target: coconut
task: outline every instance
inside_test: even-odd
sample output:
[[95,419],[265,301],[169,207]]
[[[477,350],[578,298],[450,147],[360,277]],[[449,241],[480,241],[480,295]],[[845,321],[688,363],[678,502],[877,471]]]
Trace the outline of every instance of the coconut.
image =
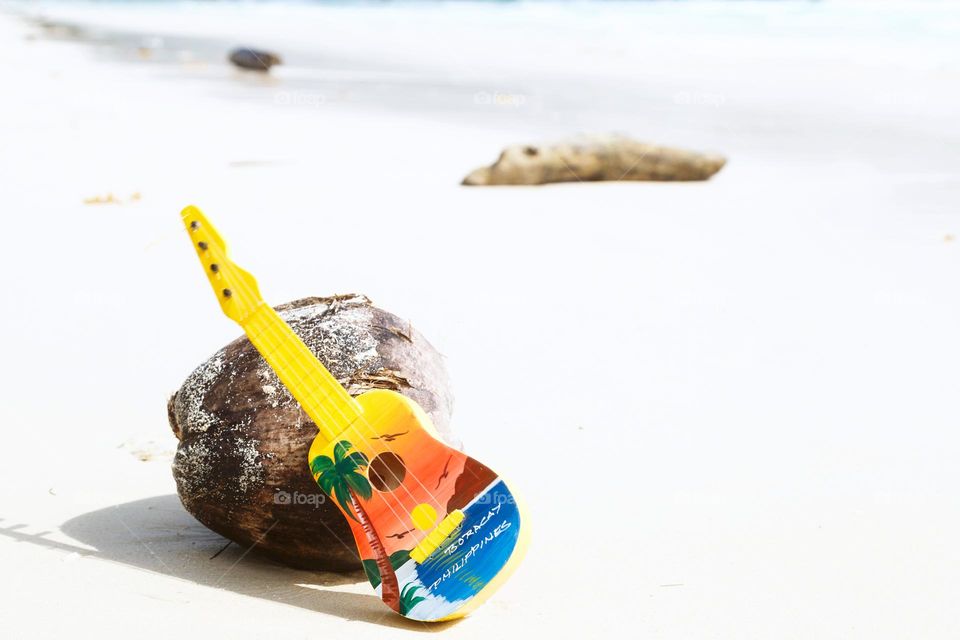
[[[179,496],[186,510],[210,529],[243,546],[287,565],[303,569],[345,571],[360,566],[349,528],[333,502],[327,498],[313,480],[308,467],[308,448],[319,431],[245,336],[226,345],[195,369],[168,402],[169,422],[179,442],[172,466]],[[352,396],[371,389],[392,389],[416,401],[426,412],[445,441],[456,448],[461,444],[449,428],[453,400],[443,358],[407,321],[374,306],[365,296],[351,295],[306,298],[276,307],[279,314]]]

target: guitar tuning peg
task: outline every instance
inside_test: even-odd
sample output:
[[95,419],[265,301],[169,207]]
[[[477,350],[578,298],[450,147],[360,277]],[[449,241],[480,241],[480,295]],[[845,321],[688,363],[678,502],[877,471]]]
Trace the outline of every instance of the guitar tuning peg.
[[198,241],[198,247],[202,250],[206,251],[209,247],[208,243],[204,241],[200,241],[199,243]]
[[201,225],[198,221],[195,220],[190,222],[190,227],[194,231],[199,229]]

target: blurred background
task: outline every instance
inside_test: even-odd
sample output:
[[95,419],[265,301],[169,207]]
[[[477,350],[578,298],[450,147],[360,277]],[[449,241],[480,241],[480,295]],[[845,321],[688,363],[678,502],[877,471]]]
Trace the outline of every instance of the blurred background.
[[[0,476],[0,552],[7,573],[5,618],[19,637],[236,633],[254,637],[424,632],[382,620],[363,583],[277,567],[235,548],[210,561],[223,542],[180,508],[169,469],[175,446],[164,403],[195,366],[240,333],[217,310],[199,274],[176,214],[191,202],[215,219],[270,302],[352,291],[407,319],[445,355],[458,398],[453,420],[468,452],[509,476],[528,496],[536,532],[528,559],[512,581],[474,618],[443,630],[452,636],[619,633],[652,638],[956,637],[960,526],[957,418],[960,300],[960,4],[944,1],[781,1],[256,2],[3,0],[0,4],[1,333],[5,338],[1,412],[9,449]],[[548,145],[580,134],[608,134],[725,157],[728,164],[709,180],[692,182],[583,182],[517,187],[464,187],[461,179],[512,145]],[[240,47],[282,60],[264,73],[228,59]]]

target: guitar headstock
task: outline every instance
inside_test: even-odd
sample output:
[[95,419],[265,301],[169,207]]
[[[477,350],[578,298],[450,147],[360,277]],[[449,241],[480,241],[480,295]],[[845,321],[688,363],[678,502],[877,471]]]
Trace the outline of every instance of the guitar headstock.
[[184,225],[224,314],[238,323],[243,323],[263,302],[255,277],[237,265],[230,259],[226,243],[214,227],[199,209],[191,205],[184,208],[181,214]]

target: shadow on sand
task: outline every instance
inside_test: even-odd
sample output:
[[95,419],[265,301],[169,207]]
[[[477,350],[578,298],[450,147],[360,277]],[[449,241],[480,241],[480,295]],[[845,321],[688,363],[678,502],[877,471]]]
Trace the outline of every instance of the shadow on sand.
[[86,513],[66,521],[59,529],[85,547],[48,539],[49,532],[27,533],[21,531],[26,525],[4,523],[0,528],[0,535],[49,548],[134,567],[139,569],[249,596],[256,597],[350,620],[364,621],[390,627],[431,632],[443,630],[456,622],[426,624],[408,620],[388,611],[376,596],[335,589],[339,586],[367,583],[361,571],[345,574],[303,571],[285,567],[259,556],[251,548],[240,548],[220,536],[208,530],[185,511],[176,495],[164,495],[130,502]]

